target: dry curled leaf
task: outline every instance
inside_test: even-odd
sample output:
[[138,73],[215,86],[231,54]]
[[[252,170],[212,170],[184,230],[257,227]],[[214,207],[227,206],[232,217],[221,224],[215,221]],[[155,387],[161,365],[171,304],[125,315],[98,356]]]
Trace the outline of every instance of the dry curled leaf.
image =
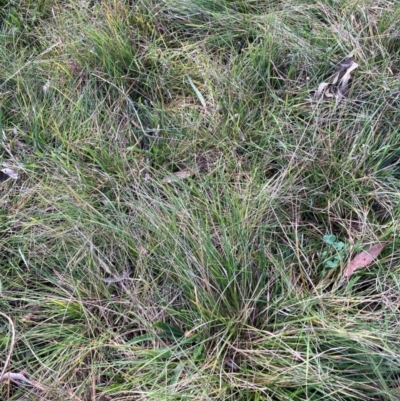
[[5,168],[1,170],[0,171],[0,183],[4,182],[5,181],[10,178],[14,179],[18,179],[18,174],[13,170],[9,168]]
[[1,376],[0,377],[0,382],[7,381],[11,381],[16,382],[20,381],[44,391],[47,389],[41,385],[37,382],[27,379],[26,374],[23,370],[22,372],[16,373],[10,372],[6,373]]
[[344,97],[347,97],[349,90],[348,84],[351,77],[351,72],[360,66],[354,61],[352,56],[343,61],[337,68],[335,72],[330,79],[331,82],[323,82],[319,85],[315,95],[316,98],[320,97],[323,93],[327,97],[335,97],[339,100]]
[[350,262],[348,266],[344,272],[344,277],[348,278],[358,269],[366,267],[370,264],[376,259],[388,242],[387,241],[375,245],[366,251],[363,251],[354,257]]

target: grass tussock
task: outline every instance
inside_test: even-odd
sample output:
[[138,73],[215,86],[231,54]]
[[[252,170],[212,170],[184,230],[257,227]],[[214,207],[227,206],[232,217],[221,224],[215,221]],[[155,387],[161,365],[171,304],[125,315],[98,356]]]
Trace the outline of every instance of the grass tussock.
[[[185,0],[90,1],[2,0],[0,15],[0,131],[2,167],[18,172],[18,180],[0,178],[0,264],[1,356],[0,398],[6,400],[274,400],[399,400],[399,261],[400,177],[399,162],[400,6],[388,0],[337,1]],[[347,97],[314,96],[317,87],[333,75],[338,64],[351,54],[359,66],[353,72]],[[351,258],[382,240],[389,243],[374,263],[345,280],[342,275]],[[8,381],[4,372],[22,372],[31,382]]]

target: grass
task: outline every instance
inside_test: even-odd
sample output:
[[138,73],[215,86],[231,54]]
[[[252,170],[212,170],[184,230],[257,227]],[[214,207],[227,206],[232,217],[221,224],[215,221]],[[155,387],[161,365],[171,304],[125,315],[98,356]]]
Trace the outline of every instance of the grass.
[[[0,398],[6,400],[255,400],[396,400],[400,399],[399,324],[400,262],[398,227],[400,219],[399,126],[400,40],[398,32],[400,6],[390,1],[352,0],[307,1],[209,0],[63,1],[2,0],[0,15],[0,113],[2,166],[16,170],[20,178],[3,181],[0,190],[0,340],[2,368],[7,372],[25,372],[31,383],[1,381]],[[352,74],[350,94],[341,100],[313,95],[321,82],[328,81],[338,64],[351,53],[359,66]],[[385,239],[390,241],[376,262],[343,281],[343,272],[354,255]],[[324,239],[329,236],[342,243],[340,256]]]

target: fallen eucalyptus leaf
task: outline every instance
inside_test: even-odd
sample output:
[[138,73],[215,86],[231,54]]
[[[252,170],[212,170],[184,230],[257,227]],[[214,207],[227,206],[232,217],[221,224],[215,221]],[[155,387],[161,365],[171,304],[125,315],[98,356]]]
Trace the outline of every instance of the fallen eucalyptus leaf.
[[22,372],[18,373],[10,372],[6,373],[1,376],[0,377],[0,382],[7,381],[11,381],[16,382],[20,381],[30,385],[44,391],[47,389],[41,385],[37,382],[27,379],[26,374],[26,373],[22,371]]
[[1,170],[0,171],[0,183],[4,182],[5,181],[10,178],[13,179],[18,179],[18,174],[13,170],[9,168],[5,168]]
[[379,255],[385,246],[387,245],[388,241],[374,245],[366,251],[363,251],[354,257],[350,262],[343,274],[344,277],[348,278],[358,269],[366,267],[372,263]]

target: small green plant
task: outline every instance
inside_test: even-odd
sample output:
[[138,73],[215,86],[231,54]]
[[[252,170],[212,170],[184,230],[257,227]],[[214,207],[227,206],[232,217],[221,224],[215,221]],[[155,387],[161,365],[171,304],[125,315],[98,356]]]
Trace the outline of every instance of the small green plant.
[[[325,260],[324,265],[328,268],[337,268],[344,257],[344,250],[345,246],[344,242],[337,240],[337,237],[333,234],[323,235],[323,242],[329,246],[329,248],[321,252],[320,256]],[[332,250],[336,253],[332,256]]]

